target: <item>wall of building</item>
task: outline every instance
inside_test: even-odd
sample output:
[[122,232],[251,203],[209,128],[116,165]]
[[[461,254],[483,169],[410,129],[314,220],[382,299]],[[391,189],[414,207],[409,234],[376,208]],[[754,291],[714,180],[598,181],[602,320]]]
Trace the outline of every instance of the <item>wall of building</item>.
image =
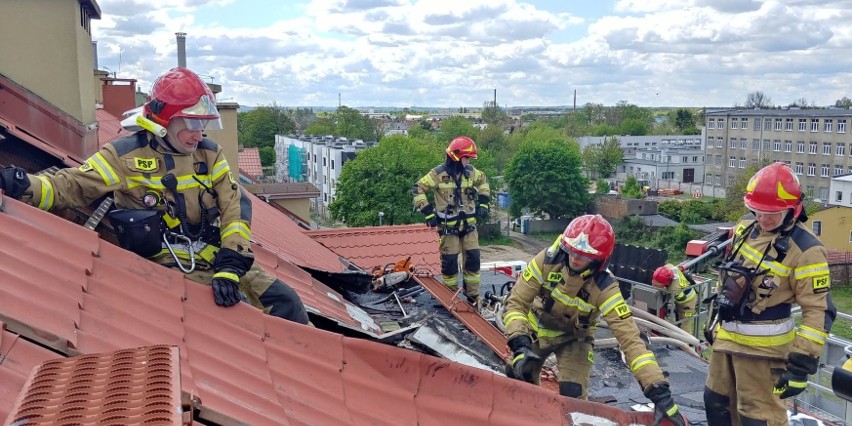
[[225,155],[229,164],[232,169],[238,167],[238,142],[237,111],[240,105],[235,102],[217,102],[217,108],[220,114],[223,128],[220,130],[209,130],[204,133],[223,147]]
[[657,214],[657,209],[658,203],[653,201],[625,198],[619,196],[609,195],[596,196],[594,212],[600,214],[608,219],[619,219],[629,215],[652,215]]
[[834,249],[844,251],[852,251],[852,214],[852,208],[846,207],[833,207],[817,212],[811,215],[805,225],[815,233],[819,232],[818,237],[826,248]]
[[305,222],[309,223],[311,222],[310,213],[310,199],[306,198],[295,198],[293,199],[286,199],[274,200],[275,203],[287,209]]

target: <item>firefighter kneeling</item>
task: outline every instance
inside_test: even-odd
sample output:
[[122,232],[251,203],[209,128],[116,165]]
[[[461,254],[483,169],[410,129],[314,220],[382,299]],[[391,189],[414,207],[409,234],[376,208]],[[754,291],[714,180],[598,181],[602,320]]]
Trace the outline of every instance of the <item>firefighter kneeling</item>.
[[659,267],[654,271],[652,278],[652,285],[656,288],[669,290],[675,292],[674,296],[676,308],[676,318],[680,323],[680,328],[690,334],[693,334],[693,323],[692,318],[695,312],[697,303],[697,294],[694,288],[690,288],[690,283],[684,272],[675,266],[667,263],[666,265]]
[[676,425],[682,426],[687,423],[673,400],[670,389],[653,353],[643,343],[629,307],[624,301],[616,278],[605,268],[615,246],[615,238],[611,225],[599,215],[585,215],[574,219],[552,246],[544,250],[531,260],[511,291],[503,319],[508,335],[508,344],[512,352],[512,359],[507,368],[507,376],[539,385],[540,371],[546,358],[552,353],[556,354],[559,372],[560,394],[570,397],[586,399],[590,372],[594,358],[593,350],[595,329],[598,318],[603,316],[621,346],[629,366],[647,398],[655,403],[656,425],[666,418]]

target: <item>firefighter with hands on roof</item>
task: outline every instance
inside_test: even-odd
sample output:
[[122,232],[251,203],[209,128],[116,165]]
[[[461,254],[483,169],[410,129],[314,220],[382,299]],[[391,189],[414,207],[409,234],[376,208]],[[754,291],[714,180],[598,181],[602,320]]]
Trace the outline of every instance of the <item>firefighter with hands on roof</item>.
[[112,195],[118,209],[109,214],[121,246],[165,266],[180,268],[188,279],[212,286],[215,303],[221,306],[233,306],[243,298],[272,315],[303,324],[309,323],[305,307],[294,290],[256,265],[250,248],[251,202],[235,180],[220,146],[202,134],[204,130],[222,128],[213,93],[197,74],[187,68],[177,67],[166,72],[154,82],[149,99],[135,119],[137,133],[108,143],[78,168],[61,169],[53,175],[30,175],[17,166],[0,169],[0,188],[8,195],[46,211],[87,206],[105,195]]
[[[737,424],[747,426],[788,425],[786,399],[798,395],[806,389],[808,377],[818,371],[820,357],[837,311],[830,298],[830,278],[825,248],[804,224],[807,219],[802,204],[803,195],[797,177],[784,163],[777,162],[759,170],[747,183],[743,204],[752,213],[745,216],[734,227],[734,238],[719,270],[719,279],[714,302],[715,320],[708,323],[710,335],[715,334],[704,396],[707,421],[710,426]],[[793,303],[801,306],[802,322],[797,328],[791,314]]]
[[[469,302],[475,306],[479,306],[480,278],[480,250],[476,226],[477,218],[487,218],[490,200],[490,190],[485,174],[469,163],[471,159],[477,159],[477,148],[475,143],[470,137],[460,136],[452,140],[446,150],[446,162],[434,168],[416,182],[413,188],[414,202],[415,208],[424,214],[427,226],[438,228],[442,279],[445,286],[456,292],[458,286],[459,254],[464,253],[462,276],[465,294]],[[428,201],[427,194],[434,190],[434,205]]]
[[666,264],[657,268],[652,275],[652,286],[656,288],[669,290],[673,292],[676,308],[676,317],[678,321],[682,321],[680,324],[680,328],[690,334],[693,334],[693,323],[692,318],[696,310],[697,302],[697,292],[692,288],[689,280],[685,273],[675,266],[670,264]]
[[552,246],[544,250],[531,260],[511,290],[503,317],[512,358],[507,367],[507,376],[538,385],[545,358],[555,352],[558,366],[560,395],[587,400],[590,371],[594,360],[594,336],[598,317],[603,316],[619,343],[629,366],[645,394],[655,405],[655,425],[666,419],[679,426],[687,425],[672,397],[669,385],[653,353],[642,340],[630,308],[624,300],[617,281],[607,269],[607,262],[615,247],[615,236],[611,226],[601,215],[584,215],[573,219]]

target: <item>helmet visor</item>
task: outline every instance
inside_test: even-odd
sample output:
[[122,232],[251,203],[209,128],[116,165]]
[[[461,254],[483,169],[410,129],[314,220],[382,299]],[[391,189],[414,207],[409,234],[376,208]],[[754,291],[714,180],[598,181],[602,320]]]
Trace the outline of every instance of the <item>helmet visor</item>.
[[221,118],[211,119],[206,119],[190,118],[184,117],[183,119],[186,125],[186,128],[191,131],[219,130],[223,129],[222,128]]

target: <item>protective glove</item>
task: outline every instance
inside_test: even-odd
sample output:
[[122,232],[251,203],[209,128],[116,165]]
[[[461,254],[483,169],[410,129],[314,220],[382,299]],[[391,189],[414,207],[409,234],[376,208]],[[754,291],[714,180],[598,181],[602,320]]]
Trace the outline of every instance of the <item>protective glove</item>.
[[539,371],[533,371],[535,366],[541,361],[541,357],[534,353],[532,349],[532,340],[530,336],[526,335],[519,335],[512,338],[508,341],[508,345],[513,352],[512,358],[509,365],[507,365],[507,376],[512,378],[530,383],[534,383],[534,375]]
[[489,213],[490,196],[480,195],[478,197],[478,204],[476,210],[476,215],[481,219],[487,218]]
[[661,425],[663,419],[667,419],[673,424],[677,426],[688,426],[685,418],[679,411],[678,406],[673,402],[668,382],[659,382],[647,387],[644,391],[644,395],[654,403],[655,416],[654,425],[657,426]]
[[213,279],[211,283],[214,295],[214,300],[217,305],[227,307],[235,305],[244,298],[239,291],[239,280],[252,266],[254,259],[248,251],[246,256],[228,248],[221,248],[218,252],[214,261],[214,272]]
[[814,374],[818,371],[819,362],[818,358],[794,352],[790,352],[787,358],[787,368],[774,386],[773,393],[784,399],[800,394],[807,388],[808,374]]
[[26,192],[30,185],[30,181],[24,169],[19,167],[11,166],[0,169],[0,189],[2,189],[6,196],[16,199],[20,199],[22,195]]
[[425,216],[425,224],[431,228],[434,228],[438,226],[438,222],[436,214],[434,208],[431,204],[427,204],[420,210]]

